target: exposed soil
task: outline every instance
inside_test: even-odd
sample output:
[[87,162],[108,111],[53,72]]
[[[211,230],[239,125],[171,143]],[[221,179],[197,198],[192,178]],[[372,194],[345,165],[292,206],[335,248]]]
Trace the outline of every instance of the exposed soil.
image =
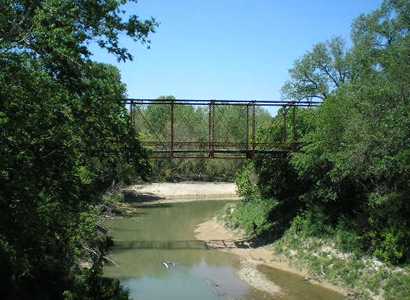
[[[286,259],[275,255],[271,246],[267,245],[262,247],[252,248],[232,248],[220,249],[223,251],[231,253],[240,256],[242,267],[239,273],[241,279],[256,288],[274,294],[280,293],[280,288],[264,277],[262,273],[257,270],[257,265],[263,265],[302,276],[313,284],[321,285],[320,286],[346,295],[348,292],[327,282],[320,282],[310,279],[308,273],[294,268],[289,263]],[[239,240],[243,239],[243,233],[231,231],[214,218],[198,225],[195,231],[195,235],[197,239],[206,241],[213,240]]]

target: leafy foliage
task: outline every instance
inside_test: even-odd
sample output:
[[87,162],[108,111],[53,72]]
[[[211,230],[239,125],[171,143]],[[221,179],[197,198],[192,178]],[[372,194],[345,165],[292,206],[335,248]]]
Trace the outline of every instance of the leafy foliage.
[[246,200],[247,200],[254,195],[256,195],[258,191],[255,185],[256,175],[255,175],[253,163],[249,163],[243,167],[242,168],[236,175],[235,179],[235,183],[237,188],[238,193]]
[[293,68],[289,71],[291,78],[282,88],[283,94],[289,99],[293,99],[297,100],[317,98],[323,100],[327,99],[334,91],[345,83],[350,81],[353,76],[350,61],[350,54],[346,49],[344,41],[340,38],[334,38],[328,42],[316,44],[311,51],[306,54],[300,59],[296,60]]
[[246,201],[238,205],[234,210],[230,218],[231,225],[234,227],[238,227],[241,226],[249,237],[261,236],[267,233],[271,230],[273,225],[270,218],[270,215],[272,211],[277,204],[276,200],[268,199],[254,198],[256,199]]
[[373,257],[370,257],[359,251],[363,244],[359,236],[350,229],[351,223],[341,222],[336,227],[328,224],[328,218],[323,212],[309,210],[297,216],[281,238],[274,243],[273,247],[276,253],[289,257],[293,265],[309,272],[309,277],[319,280],[325,280],[339,286],[349,289],[352,297],[356,299],[372,299],[380,297],[387,299],[407,299],[410,295],[409,282],[410,276],[408,266],[391,266]]
[[[299,200],[300,194],[307,190],[308,186],[311,184],[310,179],[299,176],[297,170],[291,162],[292,156],[291,154],[281,157],[273,157],[261,155],[257,157],[254,161],[249,163],[238,172],[235,179],[239,194],[243,197],[243,201],[250,202],[249,206],[261,199],[274,199],[275,205],[270,207],[271,211],[266,215],[269,222],[274,222],[271,238],[279,236],[287,227],[294,216],[304,207],[304,203]],[[279,111],[278,115],[274,118],[270,128],[266,128],[258,133],[258,139],[265,142],[281,143],[284,139],[285,125],[282,119],[283,111]],[[314,128],[312,121],[317,113],[316,109],[295,109],[297,115],[294,134],[297,136],[303,136]],[[292,132],[291,124],[287,123],[286,132]]]
[[[145,155],[134,132],[129,129],[127,113],[121,102],[125,92],[118,70],[113,67],[91,61],[91,53],[87,45],[93,40],[122,60],[131,59],[130,53],[118,45],[118,37],[122,33],[145,43],[156,24],[153,20],[139,21],[135,15],[127,21],[122,20],[120,7],[125,1],[9,1],[3,2],[0,14],[0,138],[0,259],[2,263],[0,297],[6,299],[125,299],[118,283],[106,281],[102,284],[101,273],[102,257],[110,242],[98,233],[98,213],[93,208],[101,202],[101,196],[111,185],[145,175],[149,170],[145,160]],[[79,261],[92,257],[92,269],[88,272],[79,268]]]
[[[342,222],[351,224],[343,235],[358,247],[384,260],[393,263],[404,262],[410,258],[410,200],[410,175],[409,158],[410,138],[410,91],[409,86],[410,50],[409,21],[410,7],[408,1],[385,1],[381,7],[373,13],[359,17],[354,23],[352,31],[353,47],[346,51],[338,38],[326,44],[320,44],[296,62],[290,73],[291,78],[283,90],[285,96],[295,99],[317,97],[325,100],[318,110],[309,112],[298,132],[302,143],[301,151],[287,158],[271,163],[266,159],[255,162],[254,169],[260,179],[257,185],[257,192],[265,197],[275,197],[281,203],[292,203],[284,210],[296,214],[301,211],[319,211],[326,217],[317,219],[335,228]],[[279,132],[273,127],[270,132]],[[278,134],[270,134],[274,139]]]

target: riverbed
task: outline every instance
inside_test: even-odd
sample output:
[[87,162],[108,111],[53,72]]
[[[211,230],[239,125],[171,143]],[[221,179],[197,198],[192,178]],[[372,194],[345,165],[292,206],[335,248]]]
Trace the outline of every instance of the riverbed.
[[[300,299],[325,299],[334,300],[343,299],[343,296],[333,291],[310,284],[301,277],[290,273],[266,267],[250,268],[234,254],[213,250],[207,250],[204,245],[195,239],[195,229],[197,225],[212,218],[220,208],[226,205],[227,201],[200,201],[198,202],[170,203],[159,203],[140,206],[135,216],[124,218],[117,218],[106,221],[114,239],[115,245],[110,255],[116,264],[106,265],[104,270],[105,276],[120,279],[122,285],[128,289],[132,299],[153,300],[171,299],[180,300],[188,299],[209,300],[232,299],[242,300],[281,299],[287,300]],[[258,283],[269,279],[268,289],[265,285],[258,289]],[[257,282],[249,282],[249,278]]]

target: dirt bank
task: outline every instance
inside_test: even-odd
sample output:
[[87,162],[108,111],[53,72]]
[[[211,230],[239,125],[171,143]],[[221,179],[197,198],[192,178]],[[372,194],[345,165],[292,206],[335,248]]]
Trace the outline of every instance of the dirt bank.
[[136,202],[151,202],[155,203],[174,202],[184,202],[206,200],[238,200],[239,198],[236,192],[236,188],[234,183],[220,182],[216,183],[210,182],[182,182],[178,183],[154,183],[134,185],[126,188],[123,191],[125,197]]
[[[309,274],[293,267],[283,258],[274,255],[274,253],[270,245],[262,247],[254,248],[242,248],[222,249],[221,251],[228,252],[240,256],[242,267],[239,273],[240,277],[254,287],[268,292],[272,294],[280,293],[280,288],[278,287],[267,279],[256,269],[257,265],[263,265],[302,276],[307,279],[312,283],[320,286],[340,293],[346,295],[347,291],[328,283],[315,281],[309,278]],[[195,234],[197,239],[206,241],[211,240],[239,240],[243,238],[243,234],[228,229],[217,221],[215,217],[212,219],[200,224],[196,227]]]

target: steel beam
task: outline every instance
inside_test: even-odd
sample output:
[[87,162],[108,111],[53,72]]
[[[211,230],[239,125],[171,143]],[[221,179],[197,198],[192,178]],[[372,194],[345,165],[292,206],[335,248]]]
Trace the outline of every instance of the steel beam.
[[255,101],[253,101],[252,106],[252,156],[254,155],[256,147],[256,108]]
[[170,104],[170,102],[180,105],[207,105],[212,102],[216,105],[246,105],[253,102],[257,106],[279,106],[277,107],[286,106],[301,106],[312,107],[321,105],[322,102],[314,101],[289,101],[267,100],[215,100],[209,100],[187,99],[175,99],[171,100],[163,99],[123,99],[122,101],[126,103],[132,101],[136,104]]
[[175,103],[171,102],[171,127],[170,131],[171,137],[171,148],[170,155],[171,159],[173,157],[174,145],[174,104]]
[[283,119],[284,123],[283,125],[284,127],[284,135],[283,142],[286,143],[287,141],[287,109],[288,108],[284,107],[284,111],[283,115],[284,117],[284,121]]

